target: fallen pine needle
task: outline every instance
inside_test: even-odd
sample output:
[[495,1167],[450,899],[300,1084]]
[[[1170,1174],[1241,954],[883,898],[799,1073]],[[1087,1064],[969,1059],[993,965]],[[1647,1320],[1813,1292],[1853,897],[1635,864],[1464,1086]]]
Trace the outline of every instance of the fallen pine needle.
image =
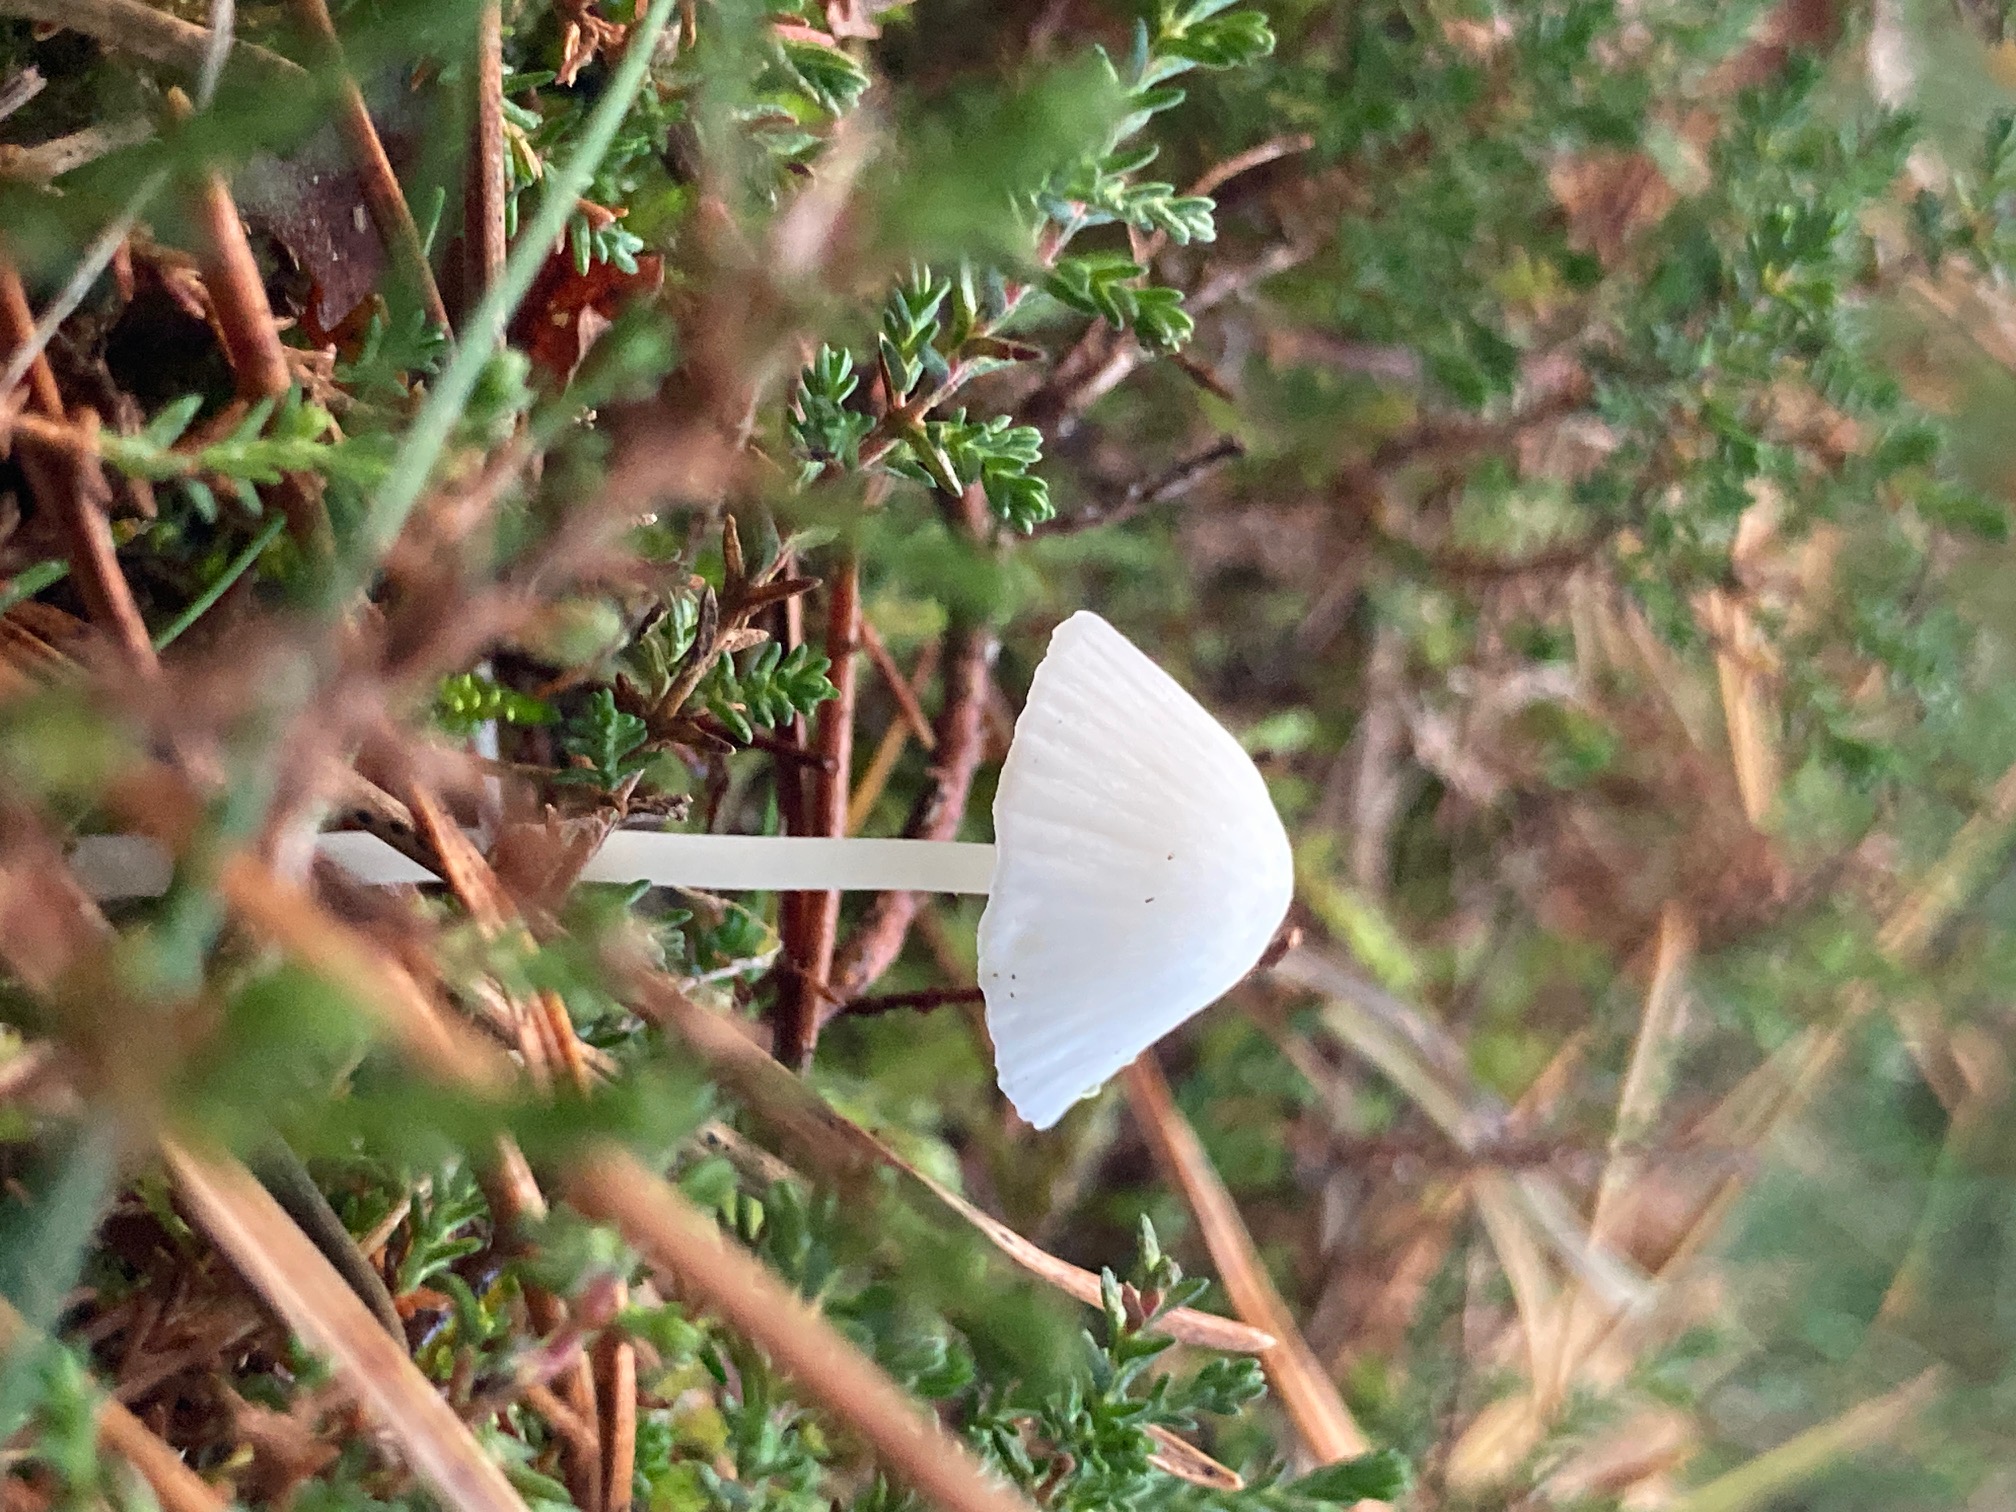
[[1309,1453],[1322,1463],[1334,1463],[1364,1455],[1372,1447],[1339,1396],[1335,1386],[1300,1333],[1291,1312],[1266,1273],[1238,1210],[1187,1121],[1183,1118],[1151,1053],[1138,1059],[1122,1073],[1129,1102],[1164,1173],[1184,1195],[1236,1311],[1249,1324],[1273,1335],[1276,1342],[1260,1354],[1262,1366]]
[[163,1141],[163,1150],[179,1196],[202,1231],[311,1350],[329,1359],[387,1437],[397,1444],[409,1467],[454,1512],[525,1512],[524,1504],[463,1422],[265,1189],[241,1165]]
[[625,1151],[607,1147],[575,1164],[567,1189],[571,1200],[585,1214],[614,1223],[637,1249],[669,1276],[686,1299],[714,1313],[757,1346],[814,1401],[865,1439],[891,1474],[947,1512],[1031,1512],[1031,1505],[987,1471],[978,1460],[817,1312],[744,1251],[725,1241],[712,1221]]
[[[1014,1264],[1087,1306],[1100,1306],[1100,1278],[1046,1251],[909,1164],[866,1130],[837,1114],[811,1089],[718,1014],[703,1007],[658,973],[639,970],[629,975],[630,995],[643,1015],[672,1029],[731,1095],[747,1106],[804,1165],[839,1183],[850,1184],[879,1167],[895,1170],[980,1233]],[[1275,1344],[1275,1335],[1242,1322],[1188,1308],[1174,1310],[1159,1319],[1155,1329],[1180,1342],[1224,1352],[1259,1354]]]

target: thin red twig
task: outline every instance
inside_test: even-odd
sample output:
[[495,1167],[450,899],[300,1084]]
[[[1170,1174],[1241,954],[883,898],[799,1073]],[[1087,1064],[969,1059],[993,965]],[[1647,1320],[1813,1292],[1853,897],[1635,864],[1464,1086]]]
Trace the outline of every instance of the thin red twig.
[[[850,553],[831,578],[826,649],[836,696],[819,709],[813,751],[823,764],[815,777],[809,829],[814,834],[831,838],[845,834],[851,766],[856,681],[854,651],[862,636],[858,564]],[[792,958],[796,969],[786,983],[778,1050],[786,1063],[803,1067],[812,1058],[821,1024],[832,1015],[825,986],[831,974],[837,946],[840,894],[833,891],[803,895],[795,922],[802,933]]]

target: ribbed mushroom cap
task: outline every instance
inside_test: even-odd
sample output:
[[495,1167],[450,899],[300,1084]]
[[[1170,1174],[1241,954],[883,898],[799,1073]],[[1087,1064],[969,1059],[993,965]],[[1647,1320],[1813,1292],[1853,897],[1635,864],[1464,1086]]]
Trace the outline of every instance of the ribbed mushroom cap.
[[992,891],[979,928],[979,972],[1000,1087],[1025,1120],[1044,1129],[1153,1043],[1241,980],[1267,946],[1291,902],[1293,873],[1289,842],[1258,770],[1230,734],[1177,683],[1101,618],[1081,611],[1056,629],[1016,728],[994,802],[997,856]]

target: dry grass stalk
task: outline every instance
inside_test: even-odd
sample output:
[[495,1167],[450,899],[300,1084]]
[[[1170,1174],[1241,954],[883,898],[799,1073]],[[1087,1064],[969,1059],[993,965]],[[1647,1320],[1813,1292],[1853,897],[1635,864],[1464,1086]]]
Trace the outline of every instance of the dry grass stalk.
[[1268,1276],[1236,1206],[1194,1132],[1177,1107],[1151,1051],[1122,1072],[1129,1103],[1165,1176],[1184,1196],[1237,1313],[1249,1324],[1274,1336],[1275,1343],[1260,1354],[1261,1364],[1308,1453],[1320,1463],[1333,1463],[1363,1455],[1371,1446],[1300,1332],[1293,1315]]
[[1780,782],[1781,761],[1778,748],[1778,717],[1769,686],[1766,643],[1745,606],[1726,594],[1716,593],[1707,598],[1702,614],[1716,643],[1715,664],[1733,769],[1745,814],[1753,826],[1761,826],[1775,801]]
[[[865,1130],[830,1109],[810,1087],[779,1064],[723,1016],[701,1007],[660,974],[636,971],[628,977],[629,997],[641,1014],[671,1029],[686,1047],[705,1063],[708,1073],[736,1098],[799,1163],[848,1190],[860,1190],[876,1170],[890,1168],[982,1235],[1016,1265],[1088,1306],[1100,1305],[1100,1281],[1093,1273],[1056,1258],[916,1169]],[[1260,1353],[1276,1342],[1266,1331],[1192,1309],[1179,1309],[1160,1319],[1159,1330],[1182,1342],[1227,1352]]]
[[180,1197],[199,1227],[311,1350],[328,1358],[389,1439],[398,1445],[409,1466],[453,1512],[525,1512],[522,1501],[470,1432],[401,1347],[389,1338],[336,1272],[251,1175],[236,1163],[164,1141],[163,1151]]
[[[1485,1159],[1492,1139],[1504,1130],[1509,1111],[1474,1083],[1459,1048],[1439,1026],[1324,953],[1305,946],[1288,950],[1271,970],[1275,980],[1326,998],[1322,1024],[1344,1048],[1372,1064],[1423,1111],[1459,1151]],[[1510,1194],[1525,1219],[1572,1272],[1618,1308],[1628,1311],[1644,1306],[1653,1295],[1651,1284],[1635,1264],[1606,1246],[1594,1243],[1560,1184],[1544,1173],[1528,1170],[1510,1177]]]
[[1943,1385],[1943,1373],[1935,1366],[1891,1393],[1860,1404],[1826,1422],[1813,1427],[1690,1493],[1671,1508],[1671,1512],[1747,1512],[1772,1505],[1786,1491],[1835,1463],[1876,1446],[1903,1430],[1939,1395]]
[[683,1297],[717,1315],[760,1348],[815,1401],[861,1436],[892,1475],[947,1512],[1031,1512],[1030,1504],[996,1480],[961,1442],[951,1436],[827,1321],[753,1258],[724,1240],[716,1224],[626,1152],[607,1148],[576,1163],[568,1196],[583,1212],[616,1224],[634,1246],[672,1279]]

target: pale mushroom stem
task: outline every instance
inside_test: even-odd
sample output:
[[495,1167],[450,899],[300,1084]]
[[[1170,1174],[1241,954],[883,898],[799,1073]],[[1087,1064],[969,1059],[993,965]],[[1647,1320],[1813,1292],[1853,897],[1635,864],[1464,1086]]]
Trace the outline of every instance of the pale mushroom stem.
[[[871,838],[772,837],[617,830],[611,833],[581,874],[583,882],[640,882],[713,891],[904,891],[962,894],[987,894],[994,874],[994,847],[986,844]],[[85,887],[99,898],[156,896],[166,889],[170,869],[166,855],[149,841],[133,836],[99,836],[79,841],[71,861]],[[320,837],[319,850],[368,884],[437,883],[439,878],[371,834],[333,831]]]

